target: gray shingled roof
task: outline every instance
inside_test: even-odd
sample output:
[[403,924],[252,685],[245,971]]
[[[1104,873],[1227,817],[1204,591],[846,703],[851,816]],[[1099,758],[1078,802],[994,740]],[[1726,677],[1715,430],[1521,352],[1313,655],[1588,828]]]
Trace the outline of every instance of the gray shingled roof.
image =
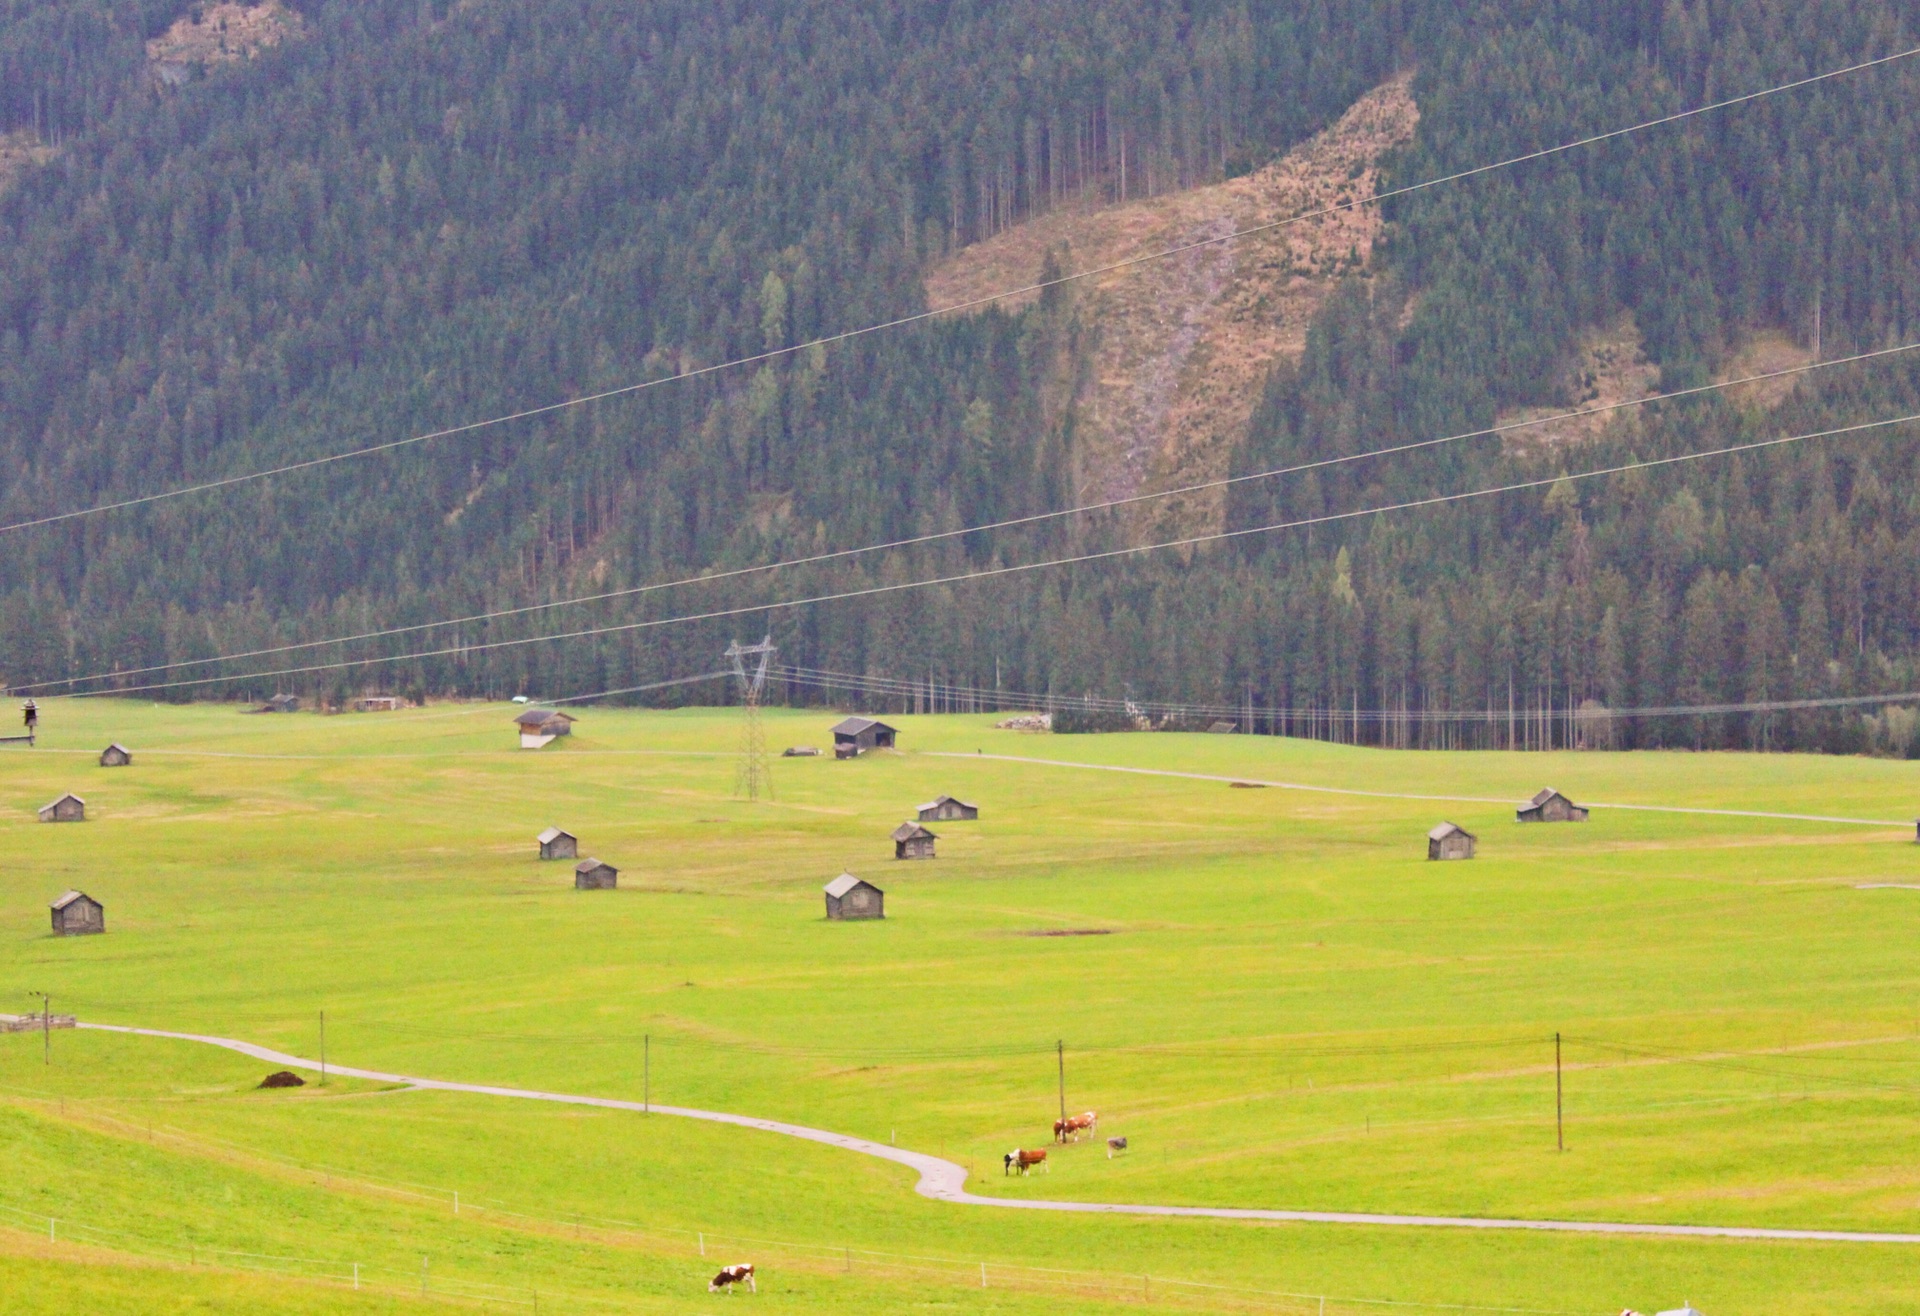
[[84,900],[96,905],[100,903],[84,893],[77,890],[69,890],[53,902],[50,908],[54,911],[59,911],[78,901]]
[[909,821],[902,824],[892,833],[892,839],[898,842],[919,838],[937,839],[937,835],[918,822]]
[[544,846],[559,838],[564,836],[577,840],[572,834],[556,827],[549,827],[538,834],[536,840]]
[[836,735],[857,735],[870,728],[878,727],[891,731],[896,729],[875,719],[856,716],[850,716],[834,726],[831,732]]
[[514,721],[521,725],[538,725],[557,717],[571,722],[577,720],[570,715],[551,709],[528,708],[517,715]]
[[1455,834],[1471,836],[1471,834],[1457,824],[1450,822],[1442,822],[1429,831],[1428,836],[1430,840],[1440,840]]
[[[843,897],[855,887],[863,884],[863,879],[858,878],[849,872],[844,873],[826,885],[823,889],[826,895],[837,899]],[[871,887],[872,883],[864,883]],[[878,887],[872,888],[878,892]]]

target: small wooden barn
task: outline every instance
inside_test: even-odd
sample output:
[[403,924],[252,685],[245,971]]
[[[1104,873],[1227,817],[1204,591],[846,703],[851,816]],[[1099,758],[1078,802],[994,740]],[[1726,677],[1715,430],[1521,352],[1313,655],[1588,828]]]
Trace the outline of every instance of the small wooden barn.
[[554,710],[529,707],[518,714],[514,720],[519,730],[521,749],[538,749],[560,736],[570,735],[572,724],[577,720],[570,715]]
[[61,936],[99,934],[105,931],[103,904],[77,890],[69,890],[50,905],[53,934]]
[[613,866],[593,857],[577,862],[575,870],[575,889],[586,890],[616,889],[618,870]]
[[282,693],[271,697],[258,711],[264,713],[291,713],[299,711],[301,701],[299,696]]
[[1517,820],[1521,822],[1578,822],[1587,820],[1589,812],[1587,808],[1575,804],[1565,795],[1550,786],[1539,791],[1527,804],[1516,811]]
[[130,765],[132,758],[131,751],[125,746],[115,742],[106,747],[102,752],[99,758],[99,762],[102,767],[118,767]]
[[849,758],[873,749],[894,749],[897,732],[892,726],[870,718],[851,716],[832,727],[836,757]]
[[935,857],[936,834],[917,822],[905,822],[892,833],[896,859],[931,859]]
[[849,873],[844,873],[824,887],[827,919],[836,921],[884,918],[884,892],[876,886]]
[[556,827],[549,827],[537,835],[540,860],[578,859],[578,838],[572,834]]
[[932,801],[918,806],[917,815],[920,822],[978,820],[979,812],[977,806],[944,794]]
[[361,712],[384,712],[399,711],[405,707],[405,700],[398,696],[380,694],[362,695],[354,701],[354,710]]
[[1475,858],[1477,837],[1453,822],[1442,822],[1428,832],[1428,860],[1462,860]]
[[41,822],[76,822],[85,820],[85,803],[83,799],[71,793],[67,793],[39,809],[38,816]]

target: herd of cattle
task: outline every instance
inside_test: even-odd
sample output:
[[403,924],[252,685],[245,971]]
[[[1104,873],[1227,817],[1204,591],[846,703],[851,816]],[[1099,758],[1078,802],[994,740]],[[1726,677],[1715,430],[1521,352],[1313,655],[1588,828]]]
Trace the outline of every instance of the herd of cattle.
[[[1054,1141],[1059,1144],[1066,1144],[1097,1133],[1098,1112],[1088,1112],[1055,1120],[1053,1124]],[[709,1292],[732,1292],[736,1286],[744,1285],[750,1292],[757,1292],[754,1264],[738,1263],[723,1267],[709,1283]],[[1005,1154],[1003,1161],[1003,1174],[1019,1173],[1025,1176],[1037,1165],[1044,1173],[1049,1169],[1047,1148],[1030,1149],[1018,1148]],[[1128,1150],[1128,1138],[1120,1136],[1106,1138],[1107,1157]]]
[[[1088,1111],[1082,1114],[1055,1120],[1053,1124],[1054,1141],[1058,1144],[1066,1144],[1097,1132],[1098,1116],[1096,1112]],[[1036,1166],[1044,1172],[1048,1171],[1048,1152],[1046,1148],[1034,1149],[1016,1148],[1003,1156],[1003,1175],[1015,1173],[1026,1175]],[[1106,1141],[1108,1158],[1129,1148],[1127,1137],[1109,1137]]]

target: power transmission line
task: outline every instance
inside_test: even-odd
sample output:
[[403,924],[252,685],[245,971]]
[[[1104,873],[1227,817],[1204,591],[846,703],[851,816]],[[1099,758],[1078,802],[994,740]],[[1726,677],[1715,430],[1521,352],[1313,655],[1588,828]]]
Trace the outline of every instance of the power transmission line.
[[667,376],[351,450],[163,491],[0,525],[0,533],[28,529],[233,486],[408,447],[635,394],[665,385],[760,363],[1020,297],[1310,221],[1323,218],[1580,149],[1919,56],[1919,46],[1630,125],[1275,220],[929,310],[918,312]]
[[129,694],[164,689],[180,689],[467,654],[551,642],[641,631],[694,622],[709,621],[994,578],[1234,540],[1251,536],[1441,506],[1644,470],[1657,469],[1920,422],[1920,412],[1801,434],[1747,442],[1699,452],[1629,462],[1572,474],[1564,474],[1322,515],[1022,563],[983,568],[917,580],[868,586],[798,598],[712,609],[702,612],[539,635],[265,671],[150,683],[113,690],[78,692],[74,697]]
[[130,677],[390,637],[632,597],[917,546],[1297,474],[1426,449],[1477,438],[1498,436],[1669,401],[1675,401],[1920,350],[1920,340],[1824,361],[1816,361],[1719,382],[1431,438],[1067,508],[859,546],[550,601],[315,640],[293,642],[229,654],[50,680],[21,688],[39,689]]

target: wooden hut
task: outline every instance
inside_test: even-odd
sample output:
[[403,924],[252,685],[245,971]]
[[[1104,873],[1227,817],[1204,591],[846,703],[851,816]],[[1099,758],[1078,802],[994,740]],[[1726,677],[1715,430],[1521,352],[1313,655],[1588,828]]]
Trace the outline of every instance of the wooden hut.
[[299,696],[282,693],[271,697],[258,711],[264,713],[290,713],[299,711],[301,701]]
[[851,716],[832,727],[836,758],[851,758],[872,749],[890,749],[895,747],[896,729],[889,725],[870,718]]
[[618,870],[613,866],[593,857],[577,862],[575,870],[575,889],[585,890],[616,889]]
[[824,887],[827,919],[836,921],[874,919],[884,919],[884,892],[876,886],[849,873],[844,873]]
[[918,806],[917,815],[920,822],[945,821],[970,821],[979,819],[978,807],[948,795],[943,794],[932,801]]
[[518,714],[514,720],[519,730],[521,749],[538,749],[560,736],[570,735],[572,725],[576,719],[569,715],[555,710],[529,707]]
[[1432,828],[1428,834],[1428,860],[1462,860],[1475,858],[1476,837],[1453,822],[1444,822]]
[[118,767],[130,765],[132,758],[131,751],[125,746],[115,742],[106,747],[102,752],[99,758],[99,762],[102,767]]
[[384,712],[399,711],[405,707],[405,700],[398,696],[377,694],[361,696],[354,701],[354,710],[361,712]]
[[69,890],[50,905],[53,935],[66,936],[105,933],[103,904],[77,890]]
[[1561,792],[1549,787],[1541,790],[1527,804],[1516,811],[1517,822],[1579,822],[1588,820],[1589,809],[1575,804]]
[[578,859],[578,840],[574,835],[556,827],[549,827],[537,835],[540,860]]
[[930,859],[935,857],[936,834],[917,822],[905,822],[892,833],[896,859]]
[[73,822],[85,820],[85,803],[83,799],[71,793],[67,793],[38,810],[38,816],[41,822]]

